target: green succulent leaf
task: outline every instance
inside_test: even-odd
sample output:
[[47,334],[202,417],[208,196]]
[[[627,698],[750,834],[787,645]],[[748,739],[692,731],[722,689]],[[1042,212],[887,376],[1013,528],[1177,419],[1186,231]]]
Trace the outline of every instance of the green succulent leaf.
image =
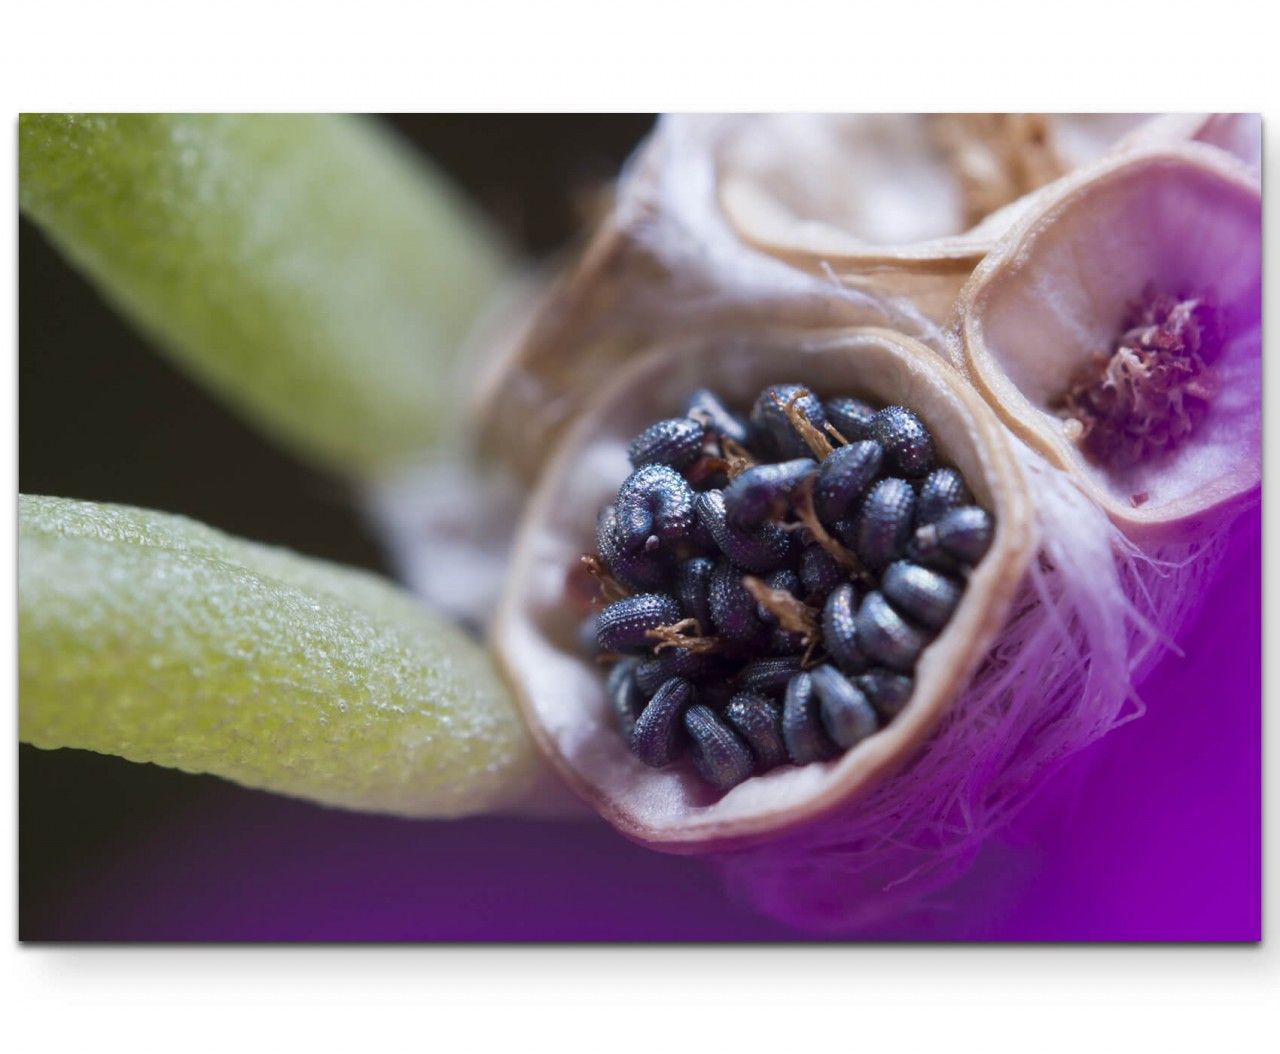
[[549,793],[549,778],[486,651],[402,591],[374,576],[231,537],[181,517],[125,507],[35,496],[19,497],[20,738],[41,748],[77,747],[194,772],[212,773],[244,784],[347,807],[439,818],[526,808]]
[[408,461],[449,432],[457,416],[459,351],[467,333],[507,274],[508,257],[494,235],[451,185],[371,120],[333,116],[35,115],[19,118],[20,206],[124,314],[134,320],[184,367],[287,447],[316,462],[350,474],[367,475]]

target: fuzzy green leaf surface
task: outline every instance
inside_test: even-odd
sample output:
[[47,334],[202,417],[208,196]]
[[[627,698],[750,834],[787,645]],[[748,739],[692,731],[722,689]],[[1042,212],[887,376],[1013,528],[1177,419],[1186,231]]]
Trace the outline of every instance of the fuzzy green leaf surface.
[[459,352],[470,329],[508,274],[508,255],[484,221],[447,181],[370,119],[330,116],[206,115],[27,115],[19,121],[19,194],[21,208],[118,309],[131,318],[180,364],[277,440],[313,462],[353,475],[368,475],[406,462],[450,432],[457,419]]
[[486,652],[449,623],[429,613],[413,598],[378,577],[234,538],[185,518],[127,507],[23,495],[19,500],[19,592],[20,738],[40,748],[77,747],[194,772],[212,773],[245,784],[340,806],[444,818],[523,808],[546,789],[549,778]]

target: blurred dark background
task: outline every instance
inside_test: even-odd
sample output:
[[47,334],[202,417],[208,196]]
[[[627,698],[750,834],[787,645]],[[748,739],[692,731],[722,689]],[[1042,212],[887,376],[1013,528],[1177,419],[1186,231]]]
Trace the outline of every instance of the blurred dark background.
[[[123,503],[182,513],[230,532],[330,559],[385,571],[383,556],[335,481],[307,469],[274,448],[168,364],[66,264],[25,219],[19,229],[19,483],[20,491]],[[107,919],[97,926],[74,909],[103,867],[184,815],[284,808],[294,823],[335,815],[256,794],[208,777],[196,777],[81,751],[45,751],[19,747],[19,930],[23,938],[117,935]],[[514,243],[536,257],[566,245],[577,231],[582,210],[653,124],[647,115],[387,116],[391,126],[456,177]]]

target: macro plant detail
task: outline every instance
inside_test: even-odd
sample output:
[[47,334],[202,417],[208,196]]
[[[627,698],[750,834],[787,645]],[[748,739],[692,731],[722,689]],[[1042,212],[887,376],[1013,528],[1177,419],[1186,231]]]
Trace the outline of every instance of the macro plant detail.
[[1241,115],[664,118],[627,167],[586,248],[546,282],[514,283],[522,268],[455,192],[367,123],[344,118],[30,116],[21,122],[21,207],[106,294],[177,360],[296,453],[347,478],[403,568],[410,590],[146,511],[25,495],[20,501],[21,739],[44,747],[76,746],[200,772],[344,807],[439,819],[478,814],[575,815],[586,805],[633,842],[704,857],[761,912],[810,929],[849,932],[912,908],[964,871],[980,847],[1076,754],[1141,713],[1136,690],[1189,619],[1220,561],[1234,518],[1260,495],[1260,196],[1251,126]]

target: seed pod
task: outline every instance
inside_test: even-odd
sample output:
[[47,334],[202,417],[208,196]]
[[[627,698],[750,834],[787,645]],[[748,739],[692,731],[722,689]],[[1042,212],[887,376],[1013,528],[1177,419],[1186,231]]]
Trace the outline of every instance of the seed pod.
[[857,637],[856,620],[859,598],[854,585],[846,582],[832,591],[827,600],[823,612],[823,642],[827,651],[839,666],[846,671],[857,671],[865,665],[866,657]]
[[833,589],[847,579],[847,573],[829,552],[820,545],[814,544],[805,548],[801,556],[799,573],[805,594],[804,598],[810,606],[821,607]]
[[657,422],[644,430],[629,446],[629,455],[632,465],[637,468],[650,464],[663,464],[678,470],[684,469],[700,456],[706,434],[705,424],[688,417],[677,417]]
[[920,654],[930,641],[930,635],[904,620],[893,608],[879,591],[867,593],[859,608],[855,621],[858,643],[870,658],[900,672],[911,672]]
[[673,598],[665,594],[637,594],[607,605],[597,616],[597,640],[602,651],[621,651],[642,650],[652,645],[653,641],[646,636],[648,631],[678,622],[681,616],[679,606]]
[[747,571],[762,573],[777,569],[790,559],[793,548],[791,536],[775,525],[766,523],[750,531],[736,527],[728,521],[723,494],[715,489],[698,494],[695,505],[698,518],[710,533],[724,556]]
[[705,781],[720,790],[728,790],[740,783],[751,775],[755,766],[753,755],[742,739],[709,708],[703,705],[696,705],[684,712],[684,726],[692,741],[692,761],[697,772]]
[[903,711],[911,697],[914,687],[913,678],[879,667],[875,667],[856,677],[855,682],[879,713],[888,721]]
[[772,449],[782,458],[802,458],[812,455],[810,448],[788,419],[785,408],[799,391],[806,392],[795,400],[794,408],[813,426],[821,432],[826,422],[826,417],[820,400],[804,386],[792,383],[771,385],[763,390],[754,405],[749,418],[753,428],[771,440]]
[[746,693],[772,696],[781,694],[792,677],[800,671],[801,666],[800,657],[796,655],[766,658],[754,660],[743,666],[737,678],[737,683],[740,691]]
[[799,673],[791,679],[785,693],[783,712],[783,736],[788,755],[794,764],[803,765],[833,757],[837,752],[827,737],[822,725],[818,700],[811,675],[807,673]]
[[818,465],[812,458],[806,457],[783,462],[757,466],[742,473],[723,490],[723,498],[729,522],[740,527],[749,528],[760,523],[769,517],[771,510],[786,500],[800,482],[809,476]]
[[835,745],[846,750],[876,732],[878,723],[875,710],[860,689],[830,665],[820,665],[811,672],[813,688],[819,699],[821,720],[828,736]]
[[634,553],[626,552],[618,538],[617,529],[617,510],[612,504],[600,511],[597,523],[596,550],[610,572],[623,584],[633,589],[650,590],[662,589],[667,583],[670,574],[668,562],[664,553],[648,553],[642,550]]
[[905,548],[911,537],[914,519],[915,493],[905,479],[887,478],[874,485],[864,501],[857,520],[856,533],[856,550],[861,560],[869,569],[880,570],[905,552]]
[[972,499],[962,477],[952,467],[937,468],[927,476],[921,484],[916,507],[916,522],[920,525],[926,525],[934,522],[951,509],[970,503]]
[[759,618],[756,600],[743,584],[741,572],[728,561],[720,561],[712,575],[709,592],[709,605],[712,623],[718,633],[728,641],[741,645],[760,641],[766,633],[766,628]]
[[933,570],[905,561],[897,561],[886,568],[881,581],[881,590],[894,607],[906,617],[926,627],[936,630],[942,628],[950,618],[963,592],[963,584]]
[[[1256,500],[1261,488],[1262,204],[1257,174],[1214,147],[1193,143],[1129,151],[1050,187],[973,274],[957,305],[964,365],[975,385],[1013,432],[1052,463],[1068,472],[1118,526],[1143,545],[1194,542]],[[1164,326],[1154,317],[1171,357],[1126,330],[1162,297],[1214,306],[1221,318],[1210,353],[1178,325]],[[1103,415],[1087,398],[1090,379],[1114,405]]]
[[872,433],[883,449],[885,470],[909,478],[923,477],[932,467],[935,458],[932,438],[919,417],[913,412],[901,406],[893,405],[878,411],[871,423]]
[[757,768],[762,772],[787,763],[788,757],[783,737],[782,708],[765,696],[748,691],[742,691],[732,697],[724,711],[725,719],[747,743],[755,759]]
[[871,422],[876,412],[875,408],[860,400],[849,397],[839,397],[827,400],[823,404],[828,421],[848,443],[852,444],[872,438]]
[[635,470],[620,486],[616,503],[617,513],[617,536],[624,552],[633,554],[641,550],[653,551],[659,542],[673,543],[685,539],[694,523],[694,507],[695,493],[679,473],[667,465],[651,464]]
[[[627,836],[647,844],[685,853],[730,850],[787,834],[826,815],[843,815],[851,799],[868,794],[914,756],[988,653],[993,638],[1005,621],[1030,551],[1029,501],[1008,441],[989,409],[936,354],[884,329],[817,335],[810,329],[773,335],[754,328],[730,344],[720,335],[700,336],[655,348],[621,372],[568,433],[530,500],[506,579],[506,592],[493,625],[493,649],[542,750],[575,790]],[[828,396],[852,392],[878,405],[907,404],[927,423],[944,461],[962,473],[977,502],[992,512],[997,528],[990,553],[971,573],[957,611],[914,668],[915,688],[905,709],[866,744],[805,772],[788,765],[759,775],[721,800],[709,800],[706,786],[683,764],[659,771],[641,764],[618,737],[604,694],[604,671],[578,657],[571,644],[577,621],[562,601],[564,569],[592,548],[593,514],[612,499],[628,471],[627,444],[651,422],[675,415],[695,383],[745,404],[769,384],[790,378]],[[761,658],[764,639],[741,647],[742,658]],[[697,701],[709,704],[714,694],[699,685]],[[757,621],[753,597],[745,609]]]
[[978,506],[963,506],[947,513],[938,522],[923,530],[933,532],[939,547],[947,554],[967,564],[973,565],[980,561],[990,546],[994,532],[994,525],[989,514]]
[[743,445],[748,443],[749,436],[747,424],[726,408],[717,396],[706,388],[699,388],[690,395],[684,405],[684,413],[704,423],[710,431],[721,437]]
[[627,659],[618,663],[611,669],[606,681],[606,696],[611,706],[623,736],[629,740],[636,722],[646,705],[646,700],[634,676],[639,662],[633,659]]
[[883,459],[883,450],[877,442],[865,439],[834,450],[822,463],[818,471],[813,493],[815,511],[824,524],[829,525],[845,517],[880,470]]

